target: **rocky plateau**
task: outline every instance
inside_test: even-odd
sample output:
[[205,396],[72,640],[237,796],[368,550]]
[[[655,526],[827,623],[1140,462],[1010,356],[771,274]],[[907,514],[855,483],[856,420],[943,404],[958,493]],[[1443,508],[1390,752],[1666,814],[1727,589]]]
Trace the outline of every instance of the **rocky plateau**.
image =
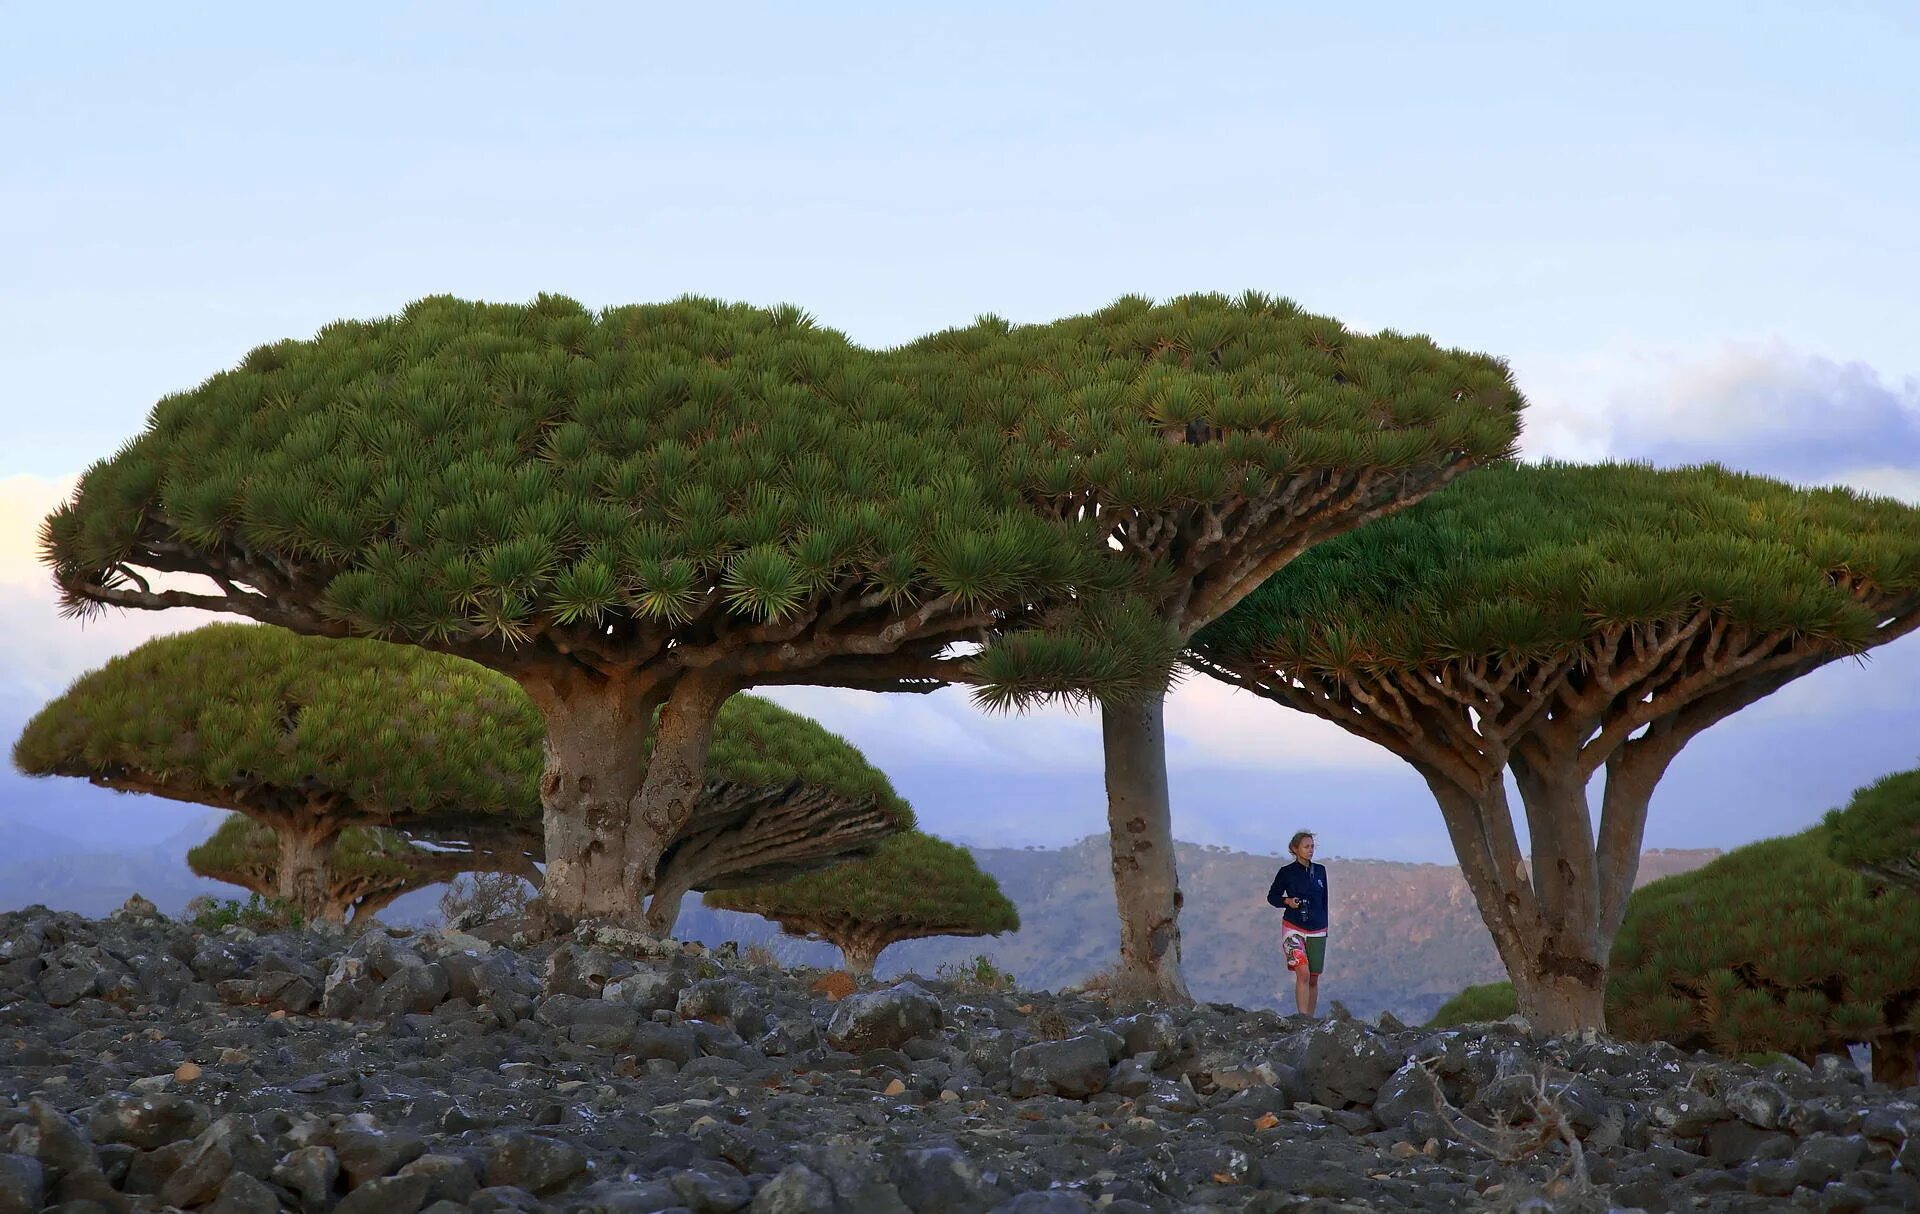
[[1920,1090],[1876,1086],[1841,1057],[1753,1064],[1600,1038],[1543,1038],[1516,1020],[1439,1031],[1336,1015],[1316,1021],[1223,1005],[1118,1008],[1088,992],[1008,992],[921,978],[856,990],[844,975],[752,965],[725,946],[709,949],[600,927],[534,944],[504,925],[461,930],[206,932],[166,918],[138,897],[106,920],[30,908],[0,915],[0,1213],[201,1210],[219,1214],[563,1211],[575,1214],[881,1212],[1504,1210],[1910,1211],[1920,1208]]

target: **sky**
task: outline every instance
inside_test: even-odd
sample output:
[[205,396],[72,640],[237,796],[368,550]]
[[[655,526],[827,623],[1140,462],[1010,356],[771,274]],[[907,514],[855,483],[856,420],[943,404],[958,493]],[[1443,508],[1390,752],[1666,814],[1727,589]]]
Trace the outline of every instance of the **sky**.
[[[8,735],[71,678],[148,636],[201,622],[184,612],[77,623],[57,616],[33,532],[83,468],[139,431],[152,402],[237,361],[250,347],[436,293],[515,301],[553,290],[597,307],[695,294],[797,304],[866,345],[885,346],[989,312],[1031,322],[1097,308],[1118,295],[1261,289],[1368,330],[1388,326],[1508,358],[1528,399],[1527,456],[1702,461],[1920,500],[1920,72],[1920,10],[1907,3],[1677,5],[992,5],[337,4],[299,13],[276,6],[10,6],[0,53],[0,607],[0,730]],[[1196,678],[1168,706],[1177,834],[1267,852],[1306,823],[1329,855],[1447,861],[1451,852],[1425,787],[1398,760],[1329,726]],[[1920,763],[1920,637],[1829,668],[1711,730],[1681,757],[1653,802],[1650,845],[1725,847],[1800,828],[1874,776]],[[915,803],[927,828],[966,842],[1051,846],[1104,829],[1097,721],[1060,712],[989,718],[957,690],[919,698],[790,688],[777,694],[859,744]],[[198,810],[27,781],[0,774],[0,823],[131,844],[169,834]]]

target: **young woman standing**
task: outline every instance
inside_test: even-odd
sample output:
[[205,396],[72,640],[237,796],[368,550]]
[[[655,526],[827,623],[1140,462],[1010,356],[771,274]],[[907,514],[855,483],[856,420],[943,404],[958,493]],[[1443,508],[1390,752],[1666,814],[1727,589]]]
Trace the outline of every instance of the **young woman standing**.
[[1280,867],[1266,896],[1270,905],[1283,909],[1283,954],[1287,956],[1289,968],[1294,970],[1297,1011],[1311,1018],[1316,1014],[1319,982],[1324,966],[1329,904],[1326,867],[1314,863],[1315,837],[1309,830],[1294,833],[1288,848],[1295,860]]

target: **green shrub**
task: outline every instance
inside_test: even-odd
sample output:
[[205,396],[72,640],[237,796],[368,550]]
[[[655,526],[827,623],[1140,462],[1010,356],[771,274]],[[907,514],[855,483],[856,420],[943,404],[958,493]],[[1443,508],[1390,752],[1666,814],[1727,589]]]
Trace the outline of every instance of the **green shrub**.
[[1428,1023],[1429,1027],[1447,1027],[1460,1024],[1502,1020],[1515,1014],[1517,1010],[1516,994],[1512,983],[1503,981],[1467,987],[1442,1005]]

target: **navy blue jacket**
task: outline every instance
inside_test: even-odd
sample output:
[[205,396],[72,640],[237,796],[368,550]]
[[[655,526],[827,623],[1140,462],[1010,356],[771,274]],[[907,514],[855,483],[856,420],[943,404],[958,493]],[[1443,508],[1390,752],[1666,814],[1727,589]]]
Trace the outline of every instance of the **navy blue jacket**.
[[[1328,927],[1329,900],[1326,868],[1318,863],[1312,864],[1311,869],[1304,868],[1296,861],[1290,861],[1277,872],[1266,898],[1270,905],[1283,908],[1285,921],[1307,931],[1322,931]],[[1299,908],[1284,907],[1284,897],[1296,897],[1303,901]]]

